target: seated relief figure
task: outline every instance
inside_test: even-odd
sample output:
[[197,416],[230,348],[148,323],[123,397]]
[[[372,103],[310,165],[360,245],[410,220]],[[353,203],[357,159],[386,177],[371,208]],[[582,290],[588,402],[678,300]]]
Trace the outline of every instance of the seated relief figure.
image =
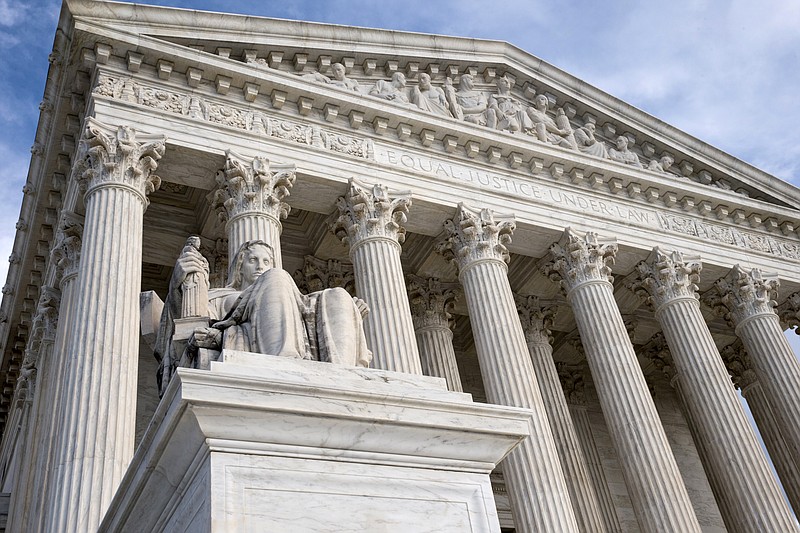
[[458,90],[455,90],[449,77],[445,80],[444,91],[447,100],[452,114],[457,119],[480,125],[487,125],[487,112],[488,102],[486,96],[480,91],[474,90],[473,77],[468,74],[463,74],[460,79]]
[[660,172],[667,173],[669,169],[674,164],[674,159],[669,155],[664,155],[658,160],[654,159],[650,160],[647,168],[650,170]]
[[200,282],[207,285],[208,263],[196,247],[187,244],[176,262],[156,341],[156,357],[160,358],[159,383],[162,394],[180,360],[182,366],[196,366],[198,349],[207,349],[218,352],[224,348],[280,356],[321,361],[352,366],[368,367],[373,355],[366,345],[362,321],[368,310],[364,301],[352,297],[344,288],[331,288],[305,295],[300,292],[290,274],[275,267],[272,247],[263,241],[255,240],[244,243],[234,258],[229,284],[226,288],[208,290],[206,308],[199,311],[198,315],[208,317],[209,326],[195,328],[182,355],[174,352],[175,319],[181,319],[185,310],[184,299],[192,296],[186,289]]
[[452,117],[444,91],[440,88],[431,86],[431,78],[429,74],[425,73],[419,73],[419,83],[417,87],[412,88],[411,95],[411,102],[422,110],[449,117]]
[[639,168],[643,168],[643,167],[639,160],[638,155],[631,151],[628,147],[629,141],[627,137],[623,135],[619,135],[616,140],[616,149],[614,148],[609,149],[609,158],[613,160],[627,164]]
[[549,100],[547,96],[543,94],[539,94],[534,99],[533,105],[527,108],[526,112],[530,122],[533,124],[531,131],[540,141],[560,146],[566,148],[574,149],[578,147],[571,127],[563,109],[560,109],[555,120],[548,115],[547,111],[549,104]]
[[361,92],[358,81],[346,77],[346,69],[344,65],[340,63],[333,63],[331,66],[332,78],[317,72],[301,75],[305,79],[309,79],[319,83],[323,83],[357,92]]
[[496,79],[497,93],[490,96],[488,102],[488,108],[486,112],[487,120],[487,127],[507,131],[514,133],[531,129],[534,126],[525,111],[525,106],[511,95],[510,91],[512,84],[511,80],[504,76]]
[[369,95],[403,105],[411,105],[405,89],[406,85],[405,75],[401,72],[395,72],[392,76],[391,81],[382,80],[378,80],[369,92]]
[[587,122],[584,126],[577,128],[574,132],[574,137],[579,151],[591,155],[604,158],[608,158],[608,152],[605,143],[596,139],[594,134],[596,127],[594,122]]

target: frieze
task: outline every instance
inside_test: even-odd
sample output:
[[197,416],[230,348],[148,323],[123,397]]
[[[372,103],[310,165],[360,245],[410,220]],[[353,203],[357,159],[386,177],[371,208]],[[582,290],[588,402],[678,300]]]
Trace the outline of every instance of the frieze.
[[268,117],[259,111],[210,101],[198,96],[147,86],[129,77],[118,77],[101,74],[94,90],[94,94],[149,107],[162,111],[182,115],[196,120],[200,120],[249,131],[265,136],[333,151],[364,159],[374,159],[374,150],[371,140],[359,138],[335,132],[327,131],[317,126]]

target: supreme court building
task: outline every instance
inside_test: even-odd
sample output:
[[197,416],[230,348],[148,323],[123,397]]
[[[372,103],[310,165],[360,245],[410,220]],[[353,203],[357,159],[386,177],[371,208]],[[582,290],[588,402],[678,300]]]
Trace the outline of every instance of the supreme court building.
[[[782,331],[800,323],[800,191],[506,43],[85,0],[66,0],[61,12],[0,316],[0,424],[0,489],[8,506],[6,532],[124,531],[593,532],[800,532],[800,364]],[[299,352],[268,353],[255,339],[264,332],[297,342]],[[245,275],[258,250],[269,250],[270,272]],[[736,392],[746,399],[778,476],[773,472]],[[282,290],[298,302],[278,311],[264,303]]]

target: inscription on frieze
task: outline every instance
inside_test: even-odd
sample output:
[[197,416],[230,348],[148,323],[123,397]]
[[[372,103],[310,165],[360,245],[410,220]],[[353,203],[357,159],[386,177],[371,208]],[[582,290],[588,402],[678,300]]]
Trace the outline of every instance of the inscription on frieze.
[[446,160],[402,152],[375,145],[375,157],[377,162],[428,174],[446,180],[468,183],[481,188],[534,200],[560,207],[565,207],[610,218],[632,221],[641,224],[652,226],[659,226],[655,210],[631,206],[570,191],[564,191],[544,184],[469,167]]

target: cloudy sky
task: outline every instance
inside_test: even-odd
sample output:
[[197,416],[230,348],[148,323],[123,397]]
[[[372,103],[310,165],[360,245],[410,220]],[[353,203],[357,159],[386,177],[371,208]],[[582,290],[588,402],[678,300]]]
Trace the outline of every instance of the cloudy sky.
[[[245,0],[161,0],[144,2],[179,7],[471,37],[505,40],[731,154],[796,185],[800,185],[800,142],[795,137],[800,131],[800,108],[796,95],[800,82],[800,2],[791,0],[674,0],[670,2],[571,0],[552,1],[422,0],[382,1],[367,0],[285,1]],[[51,0],[0,0],[0,92],[0,157],[3,183],[8,185],[0,199],[0,279],[4,279],[9,255],[36,126],[60,2]]]

